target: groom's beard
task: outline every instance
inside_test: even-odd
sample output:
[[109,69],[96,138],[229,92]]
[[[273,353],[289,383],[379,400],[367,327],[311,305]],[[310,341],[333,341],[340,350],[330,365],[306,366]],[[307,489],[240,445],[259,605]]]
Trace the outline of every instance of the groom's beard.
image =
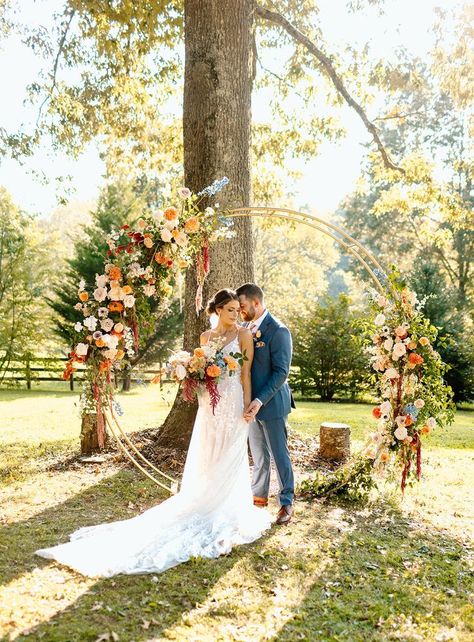
[[241,311],[241,316],[243,321],[246,322],[250,322],[255,318],[255,314],[256,314],[255,308],[252,308],[248,311]]

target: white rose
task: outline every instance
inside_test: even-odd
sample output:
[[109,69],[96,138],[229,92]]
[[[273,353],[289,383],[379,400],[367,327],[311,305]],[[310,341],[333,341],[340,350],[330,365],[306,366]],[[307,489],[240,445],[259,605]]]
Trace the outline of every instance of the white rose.
[[384,376],[388,379],[394,379],[399,378],[399,374],[395,368],[388,368],[384,374]]
[[404,415],[400,415],[395,418],[395,421],[399,427],[401,426],[405,426],[406,418],[406,416]]
[[164,228],[161,232],[161,237],[162,241],[166,243],[171,242],[172,238],[173,238],[170,230],[166,228]]
[[384,414],[389,413],[391,410],[391,404],[389,401],[385,401],[380,405],[380,409],[383,415]]
[[114,360],[117,353],[117,350],[113,348],[106,349],[108,350],[103,351],[103,354],[107,359]]
[[375,317],[374,321],[375,325],[379,326],[383,326],[383,323],[384,325],[386,319],[385,315],[381,314],[379,314]]
[[154,294],[156,291],[156,286],[152,284],[147,284],[143,286],[143,291],[146,296],[150,296]]
[[181,380],[185,378],[187,373],[186,368],[181,364],[177,364],[175,371],[176,379]]
[[74,305],[74,309],[78,310],[78,311],[82,310],[82,303],[77,303]]
[[430,428],[433,429],[436,427],[437,423],[435,418],[431,417],[426,421],[426,425]]
[[169,221],[167,220],[164,224],[164,228],[170,230],[170,231],[179,226],[179,219],[177,218],[174,219]]
[[157,210],[151,214],[155,222],[158,224],[162,222],[164,217],[164,212],[161,210]]
[[175,241],[177,245],[181,247],[185,247],[188,243],[189,240],[187,235],[182,231],[180,231],[178,235],[175,237]]
[[135,302],[135,297],[132,295],[126,295],[123,300],[124,306],[130,308],[131,308],[134,306]]
[[401,357],[406,354],[406,346],[402,343],[396,343],[393,349],[392,356],[392,360],[397,360]]
[[92,316],[88,316],[88,317],[84,319],[83,323],[85,327],[86,327],[91,331],[92,331],[96,330],[97,324],[98,321],[96,317]]
[[97,287],[101,288],[106,286],[108,279],[107,275],[100,275],[96,274],[96,283]]
[[400,440],[404,440],[408,436],[408,432],[406,427],[404,426],[399,426],[394,432],[394,436],[398,439]]
[[386,351],[391,351],[393,347],[393,339],[391,338],[389,338],[384,341],[383,346]]
[[79,356],[86,356],[89,348],[88,344],[84,343],[78,343],[75,349],[76,354]]
[[103,334],[102,338],[104,342],[107,346],[108,348],[113,349],[117,348],[117,347],[119,340],[117,336],[108,334]]
[[416,400],[415,400],[414,404],[417,409],[420,409],[424,407],[425,403],[426,402],[422,399],[418,399]]
[[113,301],[118,301],[122,299],[123,295],[123,294],[120,287],[114,287],[110,289],[108,293],[109,298]]
[[100,302],[104,301],[107,296],[107,290],[106,288],[101,286],[94,290],[93,297],[94,295],[94,299]]
[[83,328],[83,327],[82,323],[78,322],[74,325],[74,329],[76,332],[80,332]]
[[387,301],[386,297],[380,295],[377,300],[377,302],[380,307],[384,307],[387,305]]
[[102,329],[107,332],[108,332],[113,329],[114,324],[113,320],[109,318],[105,318],[107,319],[103,319],[100,324]]

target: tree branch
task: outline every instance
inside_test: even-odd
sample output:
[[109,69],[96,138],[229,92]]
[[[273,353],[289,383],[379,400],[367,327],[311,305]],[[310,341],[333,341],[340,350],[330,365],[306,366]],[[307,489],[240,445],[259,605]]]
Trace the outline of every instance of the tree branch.
[[57,52],[54,63],[52,77],[52,83],[48,93],[41,104],[39,110],[36,122],[37,129],[41,118],[42,111],[44,106],[51,97],[56,85],[57,71],[59,63],[60,58],[63,50],[66,39],[68,33],[73,19],[77,9],[73,9],[70,14],[69,19],[65,27],[59,43],[58,51]]
[[301,44],[311,53],[315,56],[338,92],[344,99],[349,106],[356,111],[367,129],[372,136],[387,168],[405,173],[403,169],[395,164],[391,159],[380,138],[377,128],[370,120],[362,107],[350,94],[346,88],[342,79],[337,72],[329,57],[320,49],[305,35],[289,22],[285,17],[278,13],[255,4],[255,11],[256,15],[263,19],[281,27],[295,40]]

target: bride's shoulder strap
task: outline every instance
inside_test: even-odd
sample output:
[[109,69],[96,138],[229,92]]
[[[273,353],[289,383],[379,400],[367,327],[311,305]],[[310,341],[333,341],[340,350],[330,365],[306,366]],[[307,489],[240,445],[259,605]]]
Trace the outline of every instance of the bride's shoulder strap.
[[200,345],[204,345],[208,343],[209,341],[212,330],[207,330],[200,334]]

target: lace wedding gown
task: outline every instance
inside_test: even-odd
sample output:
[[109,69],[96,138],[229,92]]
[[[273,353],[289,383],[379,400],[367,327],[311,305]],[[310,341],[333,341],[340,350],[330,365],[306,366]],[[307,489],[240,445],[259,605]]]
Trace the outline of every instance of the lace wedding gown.
[[[110,577],[119,573],[130,574],[161,572],[197,556],[214,558],[227,553],[236,545],[251,542],[259,538],[272,522],[270,515],[265,509],[253,507],[247,451],[248,425],[242,417],[243,407],[243,392],[238,371],[232,376],[226,376],[218,385],[221,398],[213,415],[207,391],[200,396],[198,410],[185,466],[180,492],[158,505],[131,519],[81,528],[70,534],[70,542],[35,551],[37,555],[60,562],[87,576],[98,577]],[[223,349],[228,352],[240,349],[236,339]]]

